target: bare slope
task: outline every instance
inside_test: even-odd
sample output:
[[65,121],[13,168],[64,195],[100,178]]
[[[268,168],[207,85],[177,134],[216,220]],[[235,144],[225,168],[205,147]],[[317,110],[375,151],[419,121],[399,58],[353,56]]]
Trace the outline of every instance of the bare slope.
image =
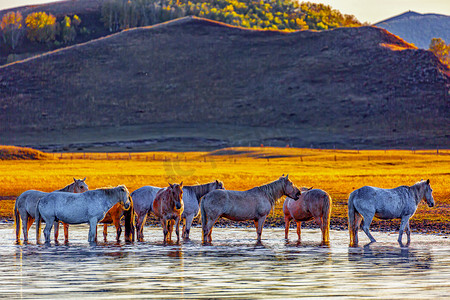
[[[343,28],[321,32],[306,31],[290,33],[244,30],[197,18],[188,17],[175,21],[146,28],[133,29],[0,68],[0,137],[3,143],[38,145],[38,139],[64,143],[61,137],[70,132],[75,140],[81,131],[88,136],[77,141],[101,139],[128,140],[155,138],[156,134],[145,136],[141,126],[156,126],[163,138],[167,127],[182,136],[185,127],[196,132],[193,136],[201,138],[203,132],[211,136],[211,125],[218,129],[212,134],[222,147],[238,143],[230,134],[233,125],[246,135],[239,137],[239,143],[246,145],[247,141],[273,144],[289,142],[292,146],[354,147],[366,148],[397,147],[449,147],[449,72],[429,51],[418,50],[384,30],[375,27]],[[121,135],[107,137],[98,134],[100,128],[116,128]],[[267,129],[256,137],[250,133],[254,127]]]

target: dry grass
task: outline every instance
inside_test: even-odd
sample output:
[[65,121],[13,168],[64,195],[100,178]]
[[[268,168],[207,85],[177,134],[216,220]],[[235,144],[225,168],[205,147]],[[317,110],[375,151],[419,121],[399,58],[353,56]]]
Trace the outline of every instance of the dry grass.
[[[0,187],[0,196],[16,197],[25,190],[32,189],[47,191],[58,189],[71,182],[72,177],[81,178],[87,176],[87,183],[91,189],[111,185],[125,184],[132,191],[144,185],[166,186],[168,182],[182,182],[189,184],[205,183],[217,179],[223,181],[227,189],[243,190],[275,180],[283,174],[288,173],[293,182],[299,186],[313,186],[327,191],[333,199],[333,224],[345,227],[347,211],[346,203],[350,192],[365,185],[391,188],[401,185],[411,185],[422,179],[430,179],[437,207],[431,209],[422,203],[413,219],[412,227],[423,224],[442,225],[440,230],[447,231],[450,209],[450,193],[448,189],[450,164],[450,151],[440,151],[438,156],[436,151],[402,151],[398,150],[378,151],[323,150],[284,148],[231,148],[212,152],[196,152],[176,153],[172,152],[96,154],[68,153],[55,155],[46,160],[25,160],[3,161],[0,167],[0,175],[3,181]],[[280,221],[282,216],[282,200],[276,205],[274,219]],[[378,225],[383,226],[386,221],[379,221]]]

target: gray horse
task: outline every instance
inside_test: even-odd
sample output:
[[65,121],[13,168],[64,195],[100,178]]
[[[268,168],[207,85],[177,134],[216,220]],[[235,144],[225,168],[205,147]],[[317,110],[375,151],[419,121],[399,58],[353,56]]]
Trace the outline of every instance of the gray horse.
[[288,174],[268,184],[256,187],[246,191],[216,190],[209,193],[204,197],[201,203],[202,233],[203,243],[211,243],[211,232],[214,224],[218,218],[223,217],[236,221],[254,220],[255,225],[257,232],[257,242],[261,242],[261,236],[264,223],[267,216],[278,199],[285,195],[295,200],[299,200],[300,194],[299,189],[288,179]]
[[[39,199],[48,194],[48,193],[35,190],[28,190],[23,193],[16,199],[15,204],[14,211],[14,215],[16,227],[16,241],[19,242],[20,238],[20,228],[22,224],[24,238],[24,242],[28,242],[28,232],[35,218],[35,212],[37,203]],[[61,189],[56,191],[60,192],[81,193],[90,190],[85,182],[86,177],[83,179],[77,179],[73,178],[74,182]],[[55,241],[59,240],[58,239],[59,231],[59,222],[54,223],[55,229]],[[65,240],[68,241],[68,225],[64,223],[64,230]]]
[[429,207],[434,207],[434,202],[430,181],[422,180],[411,186],[402,186],[392,189],[385,189],[369,186],[365,186],[352,192],[349,197],[348,204],[348,216],[350,240],[350,246],[358,246],[358,228],[361,223],[362,229],[369,238],[372,243],[376,241],[368,230],[374,216],[380,219],[401,219],[398,241],[402,247],[402,235],[406,228],[407,240],[407,245],[410,245],[410,233],[409,220],[414,214],[421,200],[425,200]]
[[123,205],[125,209],[129,209],[132,202],[130,195],[127,189],[124,185],[120,185],[114,188],[103,188],[89,191],[79,194],[74,194],[58,192],[53,192],[41,198],[36,207],[36,238],[39,243],[41,217],[46,223],[44,233],[46,243],[50,243],[50,233],[52,225],[54,221],[60,221],[69,224],[74,224],[89,223],[90,228],[89,231],[88,241],[92,243],[96,241],[97,223],[103,219],[107,211],[117,203]]
[[[188,240],[189,238],[189,233],[193,220],[199,213],[199,205],[202,197],[213,190],[220,189],[224,189],[224,184],[220,181],[216,180],[207,184],[188,186],[182,186],[183,194],[184,210],[181,218],[185,220],[183,227],[182,238]],[[142,242],[144,237],[143,233],[143,229],[147,215],[152,211],[152,205],[157,192],[162,188],[150,186],[144,186],[131,193],[134,209],[136,216],[136,222],[137,240]]]

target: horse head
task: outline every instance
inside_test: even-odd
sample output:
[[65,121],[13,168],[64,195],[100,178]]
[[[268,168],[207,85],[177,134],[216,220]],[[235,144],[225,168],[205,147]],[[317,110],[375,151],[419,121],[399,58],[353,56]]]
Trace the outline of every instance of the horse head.
[[217,189],[225,189],[224,185],[222,181],[215,180],[214,184],[215,184],[214,188]]
[[288,175],[287,174],[284,178],[282,175],[281,179],[285,181],[285,183],[284,190],[286,195],[294,200],[298,200],[300,198],[301,192],[293,183],[288,177]]
[[82,193],[89,190],[88,185],[85,183],[86,177],[83,179],[77,179],[73,178],[74,182],[74,193]]
[[425,184],[424,196],[423,199],[425,200],[429,207],[433,207],[435,204],[434,199],[432,195],[432,191],[433,191],[430,185],[430,180],[428,179]]
[[125,210],[131,209],[130,208],[132,203],[132,199],[128,190],[125,185],[119,185],[118,187],[120,192],[121,192],[120,202],[123,206]]
[[183,205],[182,194],[183,196],[182,186],[183,188],[183,182],[179,183],[181,184],[170,184],[169,182],[169,188],[171,192],[171,197],[174,202],[174,205],[176,209],[177,210],[181,209]]

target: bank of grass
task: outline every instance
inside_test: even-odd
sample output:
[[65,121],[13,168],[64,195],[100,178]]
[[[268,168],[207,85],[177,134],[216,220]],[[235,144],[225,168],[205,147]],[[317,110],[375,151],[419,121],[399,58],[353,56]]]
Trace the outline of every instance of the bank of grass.
[[[448,187],[450,175],[450,150],[433,151],[375,150],[360,151],[344,150],[330,150],[260,147],[262,148],[231,148],[210,152],[187,152],[183,153],[167,152],[132,153],[63,153],[51,154],[44,160],[4,160],[0,165],[0,174],[2,181],[0,188],[0,196],[10,199],[1,201],[3,208],[23,191],[30,189],[53,191],[66,185],[76,178],[87,178],[86,182],[90,189],[125,184],[131,192],[144,185],[167,186],[167,182],[183,182],[188,185],[207,182],[217,179],[223,181],[227,189],[243,190],[272,181],[287,173],[296,185],[319,188],[328,192],[333,199],[332,228],[347,228],[347,199],[350,192],[365,185],[391,188],[401,185],[411,185],[422,179],[430,179],[436,206],[430,209],[422,202],[411,222],[412,231],[442,232],[449,233],[450,193]],[[282,200],[268,219],[270,225],[282,225]],[[399,222],[375,220],[372,227],[382,230],[396,228]]]

